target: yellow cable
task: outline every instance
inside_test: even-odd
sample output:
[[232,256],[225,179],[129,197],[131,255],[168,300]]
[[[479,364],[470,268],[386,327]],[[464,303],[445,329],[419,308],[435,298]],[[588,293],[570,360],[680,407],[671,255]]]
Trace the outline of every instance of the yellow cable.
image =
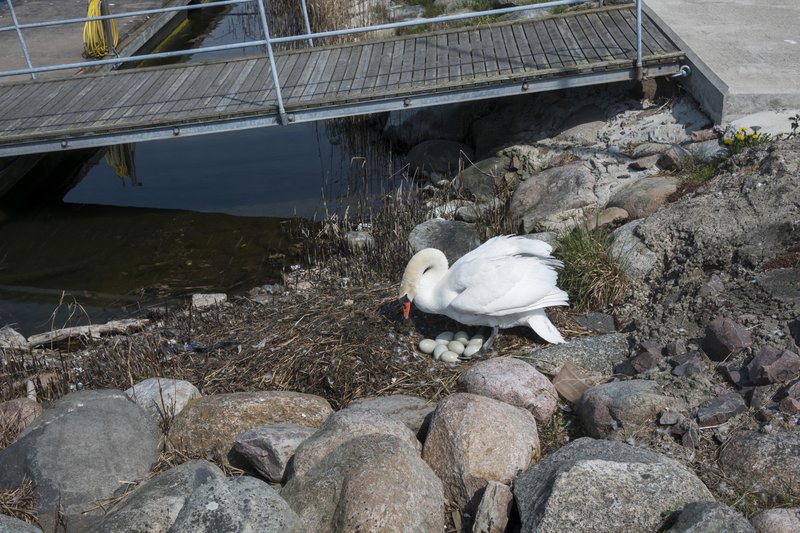
[[[94,20],[85,22],[83,30],[84,56],[91,58],[104,58],[109,52],[105,36],[104,20]],[[90,0],[87,14],[87,18],[102,16],[101,6],[101,0]],[[112,34],[112,39],[113,47],[116,48],[119,36],[116,21],[111,18],[110,23]],[[109,9],[108,14],[111,14]]]

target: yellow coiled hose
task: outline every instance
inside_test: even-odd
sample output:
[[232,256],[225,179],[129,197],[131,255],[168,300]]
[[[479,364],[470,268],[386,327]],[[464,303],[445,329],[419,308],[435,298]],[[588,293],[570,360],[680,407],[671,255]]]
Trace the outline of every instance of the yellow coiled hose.
[[[109,51],[105,33],[105,20],[94,20],[85,22],[83,32],[83,36],[84,50],[83,55],[88,58],[102,58],[106,56]],[[102,15],[101,4],[102,0],[90,0],[87,17],[97,17]],[[111,19],[110,24],[112,35],[112,46],[116,48],[119,36],[117,26],[115,20]]]

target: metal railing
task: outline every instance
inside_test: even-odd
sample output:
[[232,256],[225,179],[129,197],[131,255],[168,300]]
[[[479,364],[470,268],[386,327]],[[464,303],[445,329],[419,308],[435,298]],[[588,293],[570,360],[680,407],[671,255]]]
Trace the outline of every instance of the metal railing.
[[[288,123],[275,63],[273,45],[305,41],[313,48],[315,40],[348,35],[467,20],[480,17],[492,16],[581,4],[594,3],[603,6],[603,0],[557,0],[541,3],[450,15],[357,27],[330,31],[312,32],[306,0],[300,0],[306,32],[302,35],[270,37],[269,25],[263,0],[216,0],[206,3],[141,10],[94,17],[87,17],[28,23],[20,23],[15,14],[12,0],[5,0],[10,12],[13,25],[0,27],[0,33],[15,30],[28,68],[0,71],[0,77],[29,74],[34,80],[37,73],[107,65],[119,66],[123,64],[155,59],[162,59],[200,53],[264,46],[269,60],[272,80],[276,91],[276,104],[283,124]],[[245,42],[139,55],[34,67],[23,34],[23,30],[63,25],[185,11],[249,3],[256,3],[264,38]],[[636,5],[636,28],[637,38],[636,63],[637,77],[641,77],[642,65],[642,15],[641,0],[634,0]]]

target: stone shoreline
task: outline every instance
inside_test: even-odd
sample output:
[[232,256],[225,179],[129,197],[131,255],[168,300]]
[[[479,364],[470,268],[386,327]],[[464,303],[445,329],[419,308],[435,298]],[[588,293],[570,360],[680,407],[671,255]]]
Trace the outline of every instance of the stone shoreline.
[[[499,206],[523,231],[551,240],[579,224],[592,222],[616,226],[614,250],[636,288],[615,317],[594,313],[576,317],[595,335],[569,338],[567,344],[496,353],[497,357],[447,368],[459,373],[456,389],[437,401],[397,394],[360,399],[337,411],[320,395],[268,390],[202,395],[193,383],[165,378],[145,380],[128,390],[79,391],[65,396],[43,412],[33,399],[2,404],[2,416],[28,426],[15,442],[0,451],[0,489],[14,489],[28,476],[37,494],[39,519],[44,531],[52,530],[60,504],[69,531],[444,531],[448,528],[470,531],[796,531],[800,526],[800,299],[792,282],[799,278],[797,221],[800,191],[800,139],[763,144],[726,160],[716,178],[687,193],[676,171],[728,153],[709,123],[688,98],[679,95],[666,105],[634,100],[614,90],[571,91],[569,100],[549,95],[500,102],[489,112],[483,105],[426,110],[427,132],[414,131],[407,116],[391,116],[385,129],[409,147],[410,166],[434,188],[457,186],[474,200],[430,206],[432,219],[410,244],[414,248],[436,245],[457,258],[452,231],[468,232],[459,242],[481,242],[472,215]],[[153,475],[150,471],[164,449],[186,461]],[[0,515],[0,530],[39,531]],[[193,312],[223,318],[225,305],[214,299],[211,306]],[[467,154],[476,165],[455,176],[460,154]],[[111,500],[126,490],[122,482],[144,480],[122,500]],[[370,240],[364,234],[351,237],[351,250]],[[225,477],[241,470],[249,475]]]

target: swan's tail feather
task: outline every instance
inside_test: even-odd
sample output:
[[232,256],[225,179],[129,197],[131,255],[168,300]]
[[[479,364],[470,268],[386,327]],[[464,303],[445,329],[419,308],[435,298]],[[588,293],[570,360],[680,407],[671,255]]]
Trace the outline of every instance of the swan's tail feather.
[[550,343],[555,344],[560,344],[566,342],[555,326],[551,323],[543,309],[537,309],[532,312],[528,319],[528,324],[541,338]]

